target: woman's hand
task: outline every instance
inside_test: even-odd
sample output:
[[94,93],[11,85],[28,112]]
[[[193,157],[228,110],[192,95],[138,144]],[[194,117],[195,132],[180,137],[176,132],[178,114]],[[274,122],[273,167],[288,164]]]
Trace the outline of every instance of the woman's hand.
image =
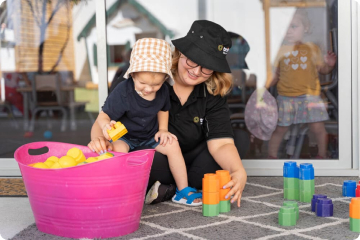
[[225,197],[226,198],[233,196],[232,200],[231,198],[231,203],[235,203],[233,202],[237,201],[237,206],[240,207],[240,203],[243,190],[244,190],[247,179],[247,175],[245,171],[240,169],[239,171],[231,173],[231,181],[226,184],[222,187],[225,188],[231,188],[229,192]]
[[155,134],[154,138],[156,142],[158,142],[160,137],[160,142],[159,144],[165,147],[168,142],[171,144],[172,144],[173,139],[177,140],[177,137],[173,134],[165,130],[161,130],[161,129]]
[[88,146],[93,152],[97,152],[99,154],[105,153],[105,152],[113,150],[113,146],[105,137],[101,136],[93,139],[89,142]]

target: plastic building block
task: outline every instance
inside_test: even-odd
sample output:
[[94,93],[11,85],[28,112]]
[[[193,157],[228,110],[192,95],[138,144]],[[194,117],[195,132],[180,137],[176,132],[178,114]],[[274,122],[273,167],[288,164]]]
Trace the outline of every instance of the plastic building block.
[[358,219],[350,218],[350,229],[351,231],[360,233],[360,219]]
[[286,162],[284,162],[283,169],[283,177],[290,178],[299,178],[299,168],[296,164],[296,162],[290,161]]
[[104,153],[97,157],[98,160],[102,160],[114,157],[115,156],[111,153],[108,152]]
[[219,186],[219,180],[218,175],[209,173],[210,174],[204,174],[204,179],[203,177],[202,182],[203,192],[219,192],[220,187]]
[[284,178],[284,188],[294,188],[299,189],[299,179],[297,178],[288,178],[284,177],[283,180]]
[[219,212],[222,213],[229,212],[231,209],[231,205],[230,200],[226,200],[228,201],[220,201],[219,206]]
[[284,191],[284,199],[291,200],[298,200],[300,199],[299,194],[299,189],[285,188]]
[[117,140],[123,136],[128,132],[126,128],[122,123],[118,121],[112,128],[111,130],[107,130],[108,133],[110,138],[111,138],[110,142],[113,142]]
[[66,155],[69,156],[73,157],[77,163],[80,163],[85,161],[86,159],[82,151],[79,149],[75,147],[73,148],[72,148],[68,150]]
[[299,174],[299,179],[302,180],[313,180],[314,178],[314,169],[312,164],[310,163],[302,163],[301,165],[300,163]]
[[218,216],[219,214],[219,204],[210,205],[208,204],[203,204],[202,207],[203,216],[209,217],[214,216]]
[[304,202],[311,203],[312,196],[314,195],[314,191],[300,191],[299,194],[300,198],[300,202]]
[[325,195],[316,195],[314,194],[312,199],[311,200],[311,211],[314,212],[315,212],[316,208],[316,203],[318,198],[327,198],[327,196]]
[[219,204],[220,200],[219,191],[217,192],[204,192],[203,190],[203,200],[202,198],[203,202],[203,206],[205,204]]
[[360,184],[358,184],[355,192],[355,197],[360,197]]
[[226,194],[230,191],[230,188],[226,188],[228,189],[220,189],[219,192],[220,196],[219,194],[220,200],[221,201],[225,201],[229,200],[229,198],[227,199],[225,198]]
[[278,221],[279,225],[284,226],[295,226],[296,224],[296,212],[294,207],[282,206],[278,214]]
[[221,188],[231,180],[231,177],[229,171],[225,170],[219,170],[217,171],[216,172],[217,177],[218,175],[219,181],[219,187]]
[[299,219],[299,208],[297,202],[291,201],[284,201],[283,204],[283,206],[294,207],[296,214],[296,219]]
[[316,204],[316,215],[319,217],[328,217],[333,216],[333,204],[331,199],[327,198],[318,198]]
[[350,203],[349,206],[349,217],[355,219],[360,219],[360,198],[354,197],[356,198],[352,198]]
[[356,193],[356,188],[357,182],[352,180],[347,180],[343,182],[342,192],[342,196],[347,197],[354,197],[356,196],[355,191]]
[[300,191],[310,191],[315,188],[314,180],[299,180],[299,187]]

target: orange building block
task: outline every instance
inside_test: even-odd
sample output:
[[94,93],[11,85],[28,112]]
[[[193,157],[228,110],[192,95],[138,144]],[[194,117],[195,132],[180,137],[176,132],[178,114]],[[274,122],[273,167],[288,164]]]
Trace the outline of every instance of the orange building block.
[[212,204],[212,205],[215,204],[219,204],[220,202],[219,191],[217,192],[205,192],[203,190],[203,197],[202,201],[203,199],[203,204],[209,204],[207,205]]
[[210,173],[208,174],[204,174],[204,178],[202,180],[203,192],[211,192],[209,193],[219,192],[219,180],[217,175],[215,174]]
[[349,217],[355,219],[360,219],[360,198],[358,197],[356,197],[351,199],[351,203],[349,205]]
[[107,131],[112,142],[116,141],[128,132],[124,125],[120,122],[118,121],[112,128],[111,130],[107,130]]
[[229,171],[225,170],[220,170],[216,171],[216,173],[217,177],[218,175],[219,181],[219,185],[221,189],[222,189],[224,185],[228,183],[231,179],[231,177]]
[[230,191],[230,188],[226,188],[228,189],[220,189],[219,195],[220,193],[219,198],[220,196],[220,201],[227,201],[231,198],[226,198],[228,199],[225,198],[226,194]]

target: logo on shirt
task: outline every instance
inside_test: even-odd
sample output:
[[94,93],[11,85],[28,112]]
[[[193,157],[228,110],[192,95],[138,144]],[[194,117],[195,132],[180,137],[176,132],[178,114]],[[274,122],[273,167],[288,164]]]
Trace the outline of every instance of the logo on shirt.
[[194,117],[193,121],[195,122],[193,123],[198,123],[199,121],[199,117]]

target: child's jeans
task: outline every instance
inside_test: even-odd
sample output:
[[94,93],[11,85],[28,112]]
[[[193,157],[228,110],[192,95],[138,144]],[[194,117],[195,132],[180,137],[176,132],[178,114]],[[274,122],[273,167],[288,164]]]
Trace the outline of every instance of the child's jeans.
[[143,140],[143,141],[138,139],[121,137],[120,140],[121,140],[128,144],[131,151],[132,149],[139,147],[148,147],[154,149],[159,145],[160,141],[160,138],[158,142],[156,142],[154,138],[149,139],[147,140]]

